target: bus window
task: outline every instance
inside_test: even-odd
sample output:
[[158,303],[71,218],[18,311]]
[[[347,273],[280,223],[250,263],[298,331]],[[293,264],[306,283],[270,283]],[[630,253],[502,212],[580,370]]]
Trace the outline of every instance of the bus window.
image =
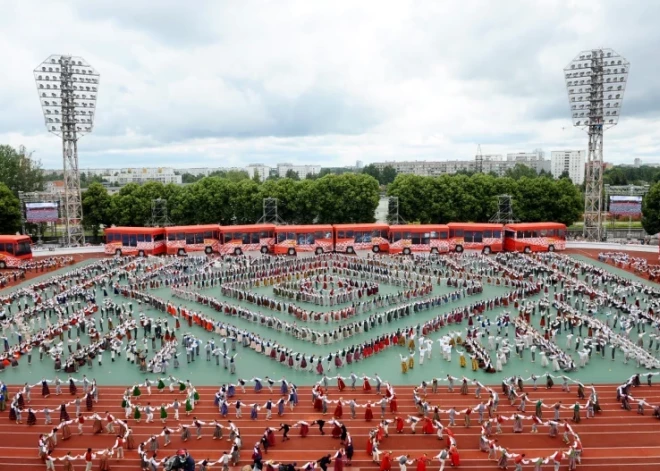
[[517,239],[522,239],[524,238],[524,234],[523,231],[517,231]]
[[176,240],[178,241],[182,241],[186,239],[185,233],[177,233],[176,236]]
[[125,247],[129,246],[129,235],[127,234],[122,234],[122,246],[126,246]]
[[136,247],[137,245],[137,235],[135,234],[131,234],[129,238],[130,242],[130,246],[132,247]]
[[9,254],[14,254],[14,244],[10,242],[7,242],[5,245],[5,251]]
[[169,233],[167,237],[167,240],[170,241],[175,241],[176,239],[176,233]]
[[342,229],[342,231],[338,231],[337,236],[340,240],[341,239],[345,238],[345,233]]
[[195,239],[197,244],[203,244],[204,242],[204,233],[196,233],[195,235]]
[[450,237],[464,237],[464,233],[463,229],[452,229],[454,230],[450,230]]
[[435,240],[436,240],[440,237],[439,236],[437,231],[431,231],[429,234],[429,238]]
[[260,234],[256,232],[254,232],[250,234],[250,243],[253,244],[259,244],[260,242]]
[[277,243],[283,243],[286,239],[286,233],[278,233],[277,236]]
[[362,243],[364,240],[365,235],[361,232],[360,231],[356,231],[354,234],[354,242],[357,243]]
[[444,231],[443,231],[439,233],[439,239],[444,240],[448,239],[448,232]]
[[499,231],[493,231],[493,238],[497,239],[501,239],[502,235],[501,236],[501,231],[497,230]]
[[191,245],[195,243],[195,234],[193,233],[186,233],[186,244],[190,244]]
[[5,250],[5,243],[0,243],[0,252],[4,252]]
[[483,241],[483,232],[481,231],[475,231],[473,237],[473,242],[476,243],[482,243]]
[[464,241],[467,243],[473,242],[473,232],[471,231],[465,231],[464,234]]
[[483,238],[492,238],[492,230],[484,230],[483,233]]
[[202,236],[204,239],[208,239],[213,238],[213,232],[211,231],[205,231],[202,235]]
[[354,237],[354,231],[352,230],[347,230],[346,233],[346,238],[350,238],[349,239]]
[[16,255],[18,256],[25,255],[31,253],[31,246],[29,242],[25,241],[21,242],[19,242],[17,246],[17,250]]
[[557,236],[563,239],[565,238],[565,231],[561,229],[557,231]]
[[[152,242],[152,235],[150,234],[146,234],[145,237],[145,242]],[[159,235],[157,234],[154,239],[156,241],[160,240],[164,240],[164,235]]]
[[513,239],[517,238],[516,237],[516,232],[514,231],[509,230],[505,231],[505,237]]
[[144,242],[145,235],[143,234],[138,234],[137,237],[137,241],[140,242]]
[[400,232],[394,232],[393,235],[393,242],[397,242],[397,241],[401,240],[402,237],[402,233]]

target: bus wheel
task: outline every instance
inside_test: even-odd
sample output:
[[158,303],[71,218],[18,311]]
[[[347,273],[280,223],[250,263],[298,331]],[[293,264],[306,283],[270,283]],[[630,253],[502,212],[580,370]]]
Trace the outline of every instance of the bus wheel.
[[185,250],[183,248],[179,248],[177,252],[177,255],[180,256],[184,256],[185,254]]
[[0,261],[0,269],[6,269],[7,267],[6,262],[4,261]]
[[287,252],[287,254],[291,256],[295,256],[296,254],[296,252],[294,248],[289,248]]
[[530,254],[531,252],[531,248],[528,246],[524,248],[524,253],[526,254]]
[[267,246],[262,246],[260,250],[261,253],[263,254],[267,254],[268,252],[269,251]]
[[433,254],[438,254],[438,248],[436,247],[432,247],[430,253]]
[[235,248],[234,250],[234,254],[235,256],[239,256],[242,255],[242,251],[241,248]]
[[348,248],[347,246],[346,253],[349,254],[355,254],[354,248],[349,246]]
[[145,252],[142,250],[141,249],[138,253],[138,256],[141,257],[145,257]]
[[213,250],[212,247],[208,246],[206,247],[205,248],[205,253],[208,255],[212,254]]
[[375,253],[379,253],[380,251],[380,247],[378,246],[373,246],[372,248],[372,252]]
[[553,245],[549,245],[548,250],[548,252],[555,252],[555,246]]
[[403,249],[403,254],[406,255],[410,255],[411,253],[411,252],[410,248],[407,248],[407,247]]
[[485,246],[487,247],[484,247],[482,252],[483,252],[484,255],[490,255],[491,253],[491,248],[489,246]]
[[462,245],[457,245],[455,248],[455,252],[458,253],[462,253],[464,249]]
[[322,255],[323,253],[323,249],[321,247],[317,247],[315,250],[315,254],[318,255]]
[[118,256],[122,256],[122,253],[120,249],[116,249],[115,251],[115,255]]

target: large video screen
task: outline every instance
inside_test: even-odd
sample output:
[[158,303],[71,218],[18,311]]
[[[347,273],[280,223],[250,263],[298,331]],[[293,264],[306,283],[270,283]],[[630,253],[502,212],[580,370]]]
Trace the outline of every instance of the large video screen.
[[641,215],[642,209],[642,196],[610,196],[610,201],[609,212],[614,215],[633,216],[637,216]]
[[57,222],[59,214],[59,204],[56,202],[47,202],[43,203],[25,203],[25,221],[29,223]]

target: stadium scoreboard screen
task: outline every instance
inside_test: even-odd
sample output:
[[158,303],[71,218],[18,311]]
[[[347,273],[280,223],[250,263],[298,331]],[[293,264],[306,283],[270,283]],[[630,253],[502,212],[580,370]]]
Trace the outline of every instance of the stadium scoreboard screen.
[[642,196],[610,196],[609,212],[614,215],[633,216],[641,215],[642,211]]
[[29,223],[34,223],[57,222],[59,218],[59,203],[55,202],[42,202],[40,203],[25,203],[25,221]]

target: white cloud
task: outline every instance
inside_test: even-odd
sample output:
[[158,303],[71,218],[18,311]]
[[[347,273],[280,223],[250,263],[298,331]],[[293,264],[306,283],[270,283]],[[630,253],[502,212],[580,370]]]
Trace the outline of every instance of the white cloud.
[[461,2],[405,1],[322,2],[292,1],[195,2],[184,8],[179,1],[43,2],[28,0],[5,6],[0,22],[0,61],[9,65],[0,82],[0,142],[32,148],[47,168],[62,165],[58,139],[45,133],[31,70],[51,53],[69,53],[85,57],[102,75],[95,132],[79,143],[81,167],[141,165],[240,165],[251,162],[319,162],[328,166],[396,159],[469,159],[480,143],[485,153],[564,148],[586,148],[585,133],[571,128],[561,69],[581,50],[594,46],[612,47],[633,63],[621,123],[605,135],[605,159],[622,163],[638,156],[647,161],[660,159],[660,86],[655,79],[655,65],[660,36],[654,21],[660,12],[660,4],[649,0],[636,2],[636,9],[620,2],[466,0]]

